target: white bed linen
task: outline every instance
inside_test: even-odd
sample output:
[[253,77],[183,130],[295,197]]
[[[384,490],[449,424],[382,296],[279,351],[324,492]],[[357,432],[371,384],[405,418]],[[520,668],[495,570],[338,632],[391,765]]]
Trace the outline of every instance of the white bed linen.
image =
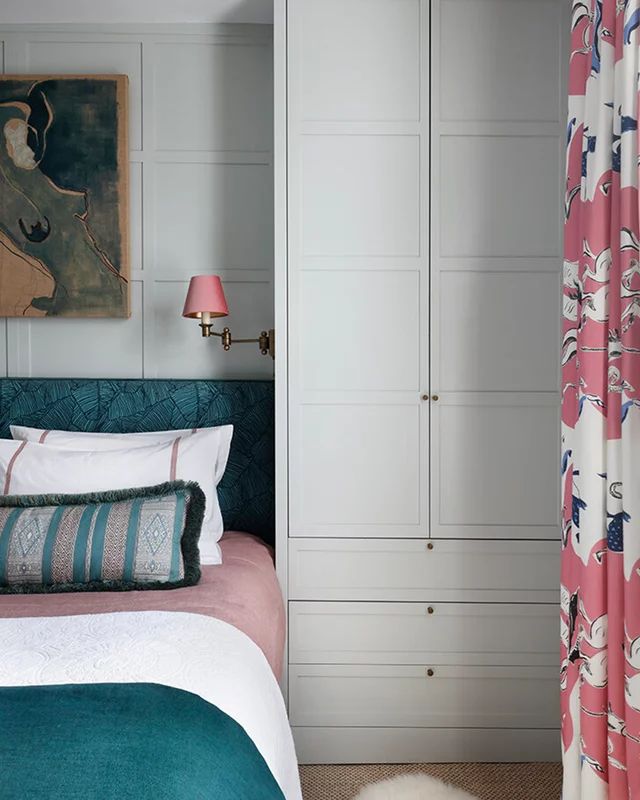
[[88,449],[81,447],[76,450],[36,442],[0,439],[0,494],[81,494],[156,485],[175,480],[196,481],[205,495],[206,503],[199,548],[202,564],[221,564],[221,553],[218,542],[225,530],[216,489],[220,472],[216,457],[226,446],[221,428],[211,428],[185,437],[177,436],[170,440],[146,446],[127,447],[124,443],[121,449]]
[[192,692],[218,707],[241,725],[257,747],[288,800],[302,800],[295,751],[281,692],[263,653],[246,635],[223,621],[191,613],[146,611],[45,618],[25,618],[0,620],[0,686],[112,683],[156,683]]

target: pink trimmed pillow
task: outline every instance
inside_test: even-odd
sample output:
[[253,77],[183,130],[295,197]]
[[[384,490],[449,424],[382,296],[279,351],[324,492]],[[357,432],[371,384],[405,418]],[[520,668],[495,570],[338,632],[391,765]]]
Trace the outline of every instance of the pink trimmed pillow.
[[223,532],[223,523],[216,488],[226,465],[226,456],[218,455],[230,443],[229,425],[222,428],[203,429],[196,435],[175,432],[163,442],[142,445],[138,442],[119,441],[120,449],[112,449],[113,440],[104,448],[89,449],[92,445],[88,438],[100,434],[83,434],[85,440],[74,449],[64,446],[21,440],[0,440],[0,489],[3,494],[31,494],[58,493],[75,494],[155,485],[167,481],[180,480],[197,482],[205,494],[206,507],[200,542],[201,564],[221,564],[220,550],[217,543]]

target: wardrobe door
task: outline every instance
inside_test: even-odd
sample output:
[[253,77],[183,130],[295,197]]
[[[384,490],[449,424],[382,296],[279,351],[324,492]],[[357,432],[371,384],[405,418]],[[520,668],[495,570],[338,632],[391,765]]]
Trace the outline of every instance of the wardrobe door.
[[432,285],[431,362],[431,402],[431,533],[432,537],[496,539],[555,539],[559,532],[559,403],[560,283],[563,212],[561,207],[566,93],[562,87],[569,26],[560,0],[433,0],[431,53],[432,165],[431,281]]
[[429,3],[422,0],[292,0],[288,4],[289,63],[289,383],[290,535],[294,537],[425,537],[428,533],[428,403],[420,398],[427,393],[429,288],[428,270],[429,178]]

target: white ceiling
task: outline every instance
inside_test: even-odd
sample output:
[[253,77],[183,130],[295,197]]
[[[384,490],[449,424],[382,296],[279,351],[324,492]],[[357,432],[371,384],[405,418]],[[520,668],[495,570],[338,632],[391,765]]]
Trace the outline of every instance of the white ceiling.
[[54,0],[0,0],[0,24],[31,23],[53,24],[58,23],[163,23],[216,22],[271,23],[273,18],[273,0]]

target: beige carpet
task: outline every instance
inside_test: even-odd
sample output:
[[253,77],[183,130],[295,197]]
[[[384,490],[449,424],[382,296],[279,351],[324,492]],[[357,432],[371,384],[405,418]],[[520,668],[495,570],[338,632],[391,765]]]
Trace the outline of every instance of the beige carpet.
[[304,800],[351,800],[360,789],[368,784],[404,773],[423,772],[446,782],[451,783],[477,796],[482,800],[559,800],[561,789],[561,764],[534,763],[524,764],[462,764],[370,765],[322,765],[302,766],[300,770]]

